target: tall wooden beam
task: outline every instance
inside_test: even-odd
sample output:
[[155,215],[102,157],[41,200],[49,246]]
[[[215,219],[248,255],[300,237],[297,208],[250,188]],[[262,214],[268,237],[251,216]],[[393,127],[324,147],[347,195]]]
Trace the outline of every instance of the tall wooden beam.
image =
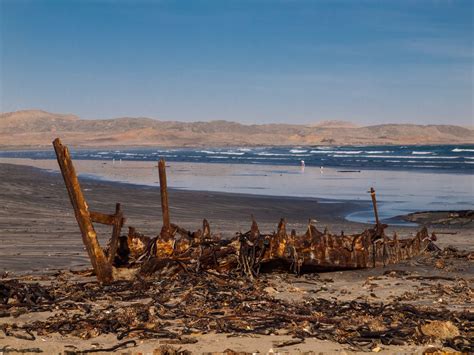
[[376,196],[375,191],[373,187],[371,187],[370,192],[372,200],[374,212],[376,224],[377,226],[378,227],[380,223],[379,220],[377,205]]
[[69,196],[71,203],[73,207],[76,219],[82,234],[82,238],[98,280],[102,283],[109,283],[113,281],[112,268],[99,244],[96,233],[94,229],[88,207],[82,191],[67,147],[62,144],[61,140],[58,138],[54,140],[53,144],[61,171]]
[[167,187],[166,170],[166,166],[164,158],[160,159],[158,166],[159,172],[161,202],[163,222],[163,228],[168,234],[170,231],[170,222],[169,209],[168,200]]
[[120,235],[123,224],[124,219],[123,217],[123,213],[121,209],[121,205],[122,204],[118,203],[116,205],[112,235],[109,249],[108,260],[112,265],[116,254],[119,242]]

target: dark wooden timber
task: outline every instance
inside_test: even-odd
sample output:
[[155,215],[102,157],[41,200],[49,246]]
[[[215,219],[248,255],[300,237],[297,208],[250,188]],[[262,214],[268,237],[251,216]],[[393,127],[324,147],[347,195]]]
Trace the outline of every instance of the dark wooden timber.
[[109,263],[113,263],[117,250],[118,247],[121,230],[124,222],[123,213],[121,209],[121,204],[117,202],[114,218],[115,216],[114,221],[112,235],[109,250],[108,259]]
[[[373,205],[374,212],[376,225],[375,228],[376,232],[375,237],[373,241],[374,244],[377,240],[381,238],[383,239],[382,250],[383,250],[381,260],[382,258],[382,263],[385,268],[386,264],[386,261],[388,257],[388,252],[387,247],[389,239],[383,231],[386,226],[381,224],[379,219],[378,212],[376,196],[375,189],[371,186],[370,192]],[[373,262],[374,262],[373,266],[375,267],[375,263],[376,259],[373,254]],[[374,246],[373,250],[375,251],[376,249]]]
[[160,190],[161,198],[161,202],[163,222],[163,230],[169,233],[170,229],[170,221],[169,210],[168,199],[167,188],[166,169],[165,160],[161,158],[158,165],[159,171]]
[[89,210],[82,191],[67,147],[62,144],[61,140],[58,138],[54,140],[53,144],[61,171],[74,211],[77,222],[81,231],[83,242],[86,247],[92,265],[99,281],[103,283],[109,283],[113,281],[112,268],[99,244],[96,232],[93,226]]
[[372,200],[374,211],[376,225],[379,226],[380,222],[379,221],[378,211],[377,208],[377,204],[375,191],[373,187],[371,187],[370,192]]
[[[111,225],[111,226],[115,225],[116,217],[116,215],[105,214],[100,212],[93,211],[89,211],[90,216],[92,221],[96,223],[100,223],[106,225]],[[122,226],[125,222],[125,218],[123,218],[122,222]]]

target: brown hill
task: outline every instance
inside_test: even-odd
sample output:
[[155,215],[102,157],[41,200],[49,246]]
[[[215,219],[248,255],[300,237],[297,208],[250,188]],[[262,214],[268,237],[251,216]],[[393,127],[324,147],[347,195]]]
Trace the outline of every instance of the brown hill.
[[317,127],[336,128],[355,128],[359,127],[359,126],[351,122],[338,120],[330,120],[328,121],[322,121],[312,125],[309,127]]
[[190,122],[161,121],[148,118],[124,118],[93,120],[85,120],[69,114],[55,114],[34,109],[0,114],[0,147],[7,148],[47,147],[55,137],[61,137],[64,142],[79,147],[136,146],[227,146],[246,145],[250,146],[261,145],[334,145],[409,144],[449,144],[474,143],[474,131],[468,128],[450,125],[423,125],[391,124],[357,127],[347,122],[337,121],[324,122],[314,125],[278,124],[246,125],[228,121]]

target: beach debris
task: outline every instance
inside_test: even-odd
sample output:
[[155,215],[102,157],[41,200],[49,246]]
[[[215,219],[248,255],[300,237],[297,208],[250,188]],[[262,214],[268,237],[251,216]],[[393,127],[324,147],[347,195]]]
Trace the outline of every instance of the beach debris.
[[446,266],[445,261],[441,259],[440,259],[436,261],[435,266],[436,268],[440,269],[444,269]]
[[106,348],[95,348],[83,350],[75,350],[65,351],[65,355],[84,354],[91,353],[114,352],[118,350],[122,350],[134,347],[138,346],[137,345],[136,341],[132,340],[128,340],[123,342],[122,342],[114,346]]
[[154,355],[190,355],[193,353],[192,352],[185,350],[180,349],[182,348],[177,349],[169,345],[162,345],[158,348],[154,349],[153,354]]
[[[142,235],[133,227],[129,227],[128,236],[121,235],[121,230],[125,222],[120,204],[116,204],[115,213],[110,215],[89,210],[83,194],[67,147],[57,138],[53,143],[59,165],[92,266],[99,282],[109,284],[115,280],[155,274],[168,275],[178,272],[196,272],[205,271],[223,273],[237,272],[253,281],[261,272],[284,270],[299,274],[309,272],[358,269],[394,264],[413,257],[428,249],[436,249],[426,228],[421,229],[412,239],[398,239],[396,234],[391,238],[385,234],[386,225],[379,221],[375,191],[372,187],[370,190],[376,223],[374,227],[354,235],[332,234],[326,229],[322,232],[316,228],[310,219],[305,233],[299,236],[295,230],[288,233],[284,217],[278,222],[277,231],[272,233],[262,233],[253,217],[250,231],[243,233],[237,233],[235,237],[227,240],[212,234],[208,221],[204,218],[201,229],[191,232],[170,222],[165,162],[162,158],[158,164],[163,225],[159,234],[153,238]],[[106,250],[100,247],[93,222],[113,226],[112,235]]]
[[453,323],[449,321],[444,321],[434,320],[425,324],[421,325],[420,330],[424,335],[433,337],[439,339],[445,340],[446,339],[451,339],[460,336],[460,331]]
[[[140,280],[120,281],[104,286],[90,279],[79,282],[71,280],[71,274],[65,272],[59,277],[54,276],[50,282],[33,283],[29,281],[11,284],[14,289],[24,289],[26,284],[39,289],[41,293],[52,295],[50,299],[38,298],[33,303],[22,305],[28,312],[50,312],[49,316],[40,318],[28,317],[24,323],[4,326],[5,337],[29,337],[35,333],[37,338],[57,333],[61,336],[89,339],[108,334],[113,335],[121,345],[134,346],[132,341],[157,340],[176,345],[196,342],[201,334],[218,333],[234,336],[283,335],[289,337],[275,344],[276,347],[305,342],[308,337],[338,342],[358,351],[371,351],[376,348],[390,345],[429,344],[435,340],[455,350],[469,352],[474,351],[472,339],[473,319],[472,312],[450,308],[407,303],[401,301],[335,300],[312,296],[283,298],[276,294],[269,294],[266,289],[274,284],[274,274],[262,274],[252,282],[239,276],[235,270],[231,274],[208,270],[198,272],[177,272],[162,278],[155,277]],[[11,303],[1,307],[13,310],[21,306]],[[106,352],[107,347],[96,347]],[[7,282],[0,279],[0,284]]]
[[0,347],[0,354],[15,353],[15,354],[22,353],[29,353],[27,354],[36,353],[41,353],[44,351],[39,348],[20,348],[22,349],[12,347],[7,345],[6,346]]
[[[445,226],[456,225],[467,225],[473,222],[474,218],[474,210],[460,210],[456,211],[427,211],[411,213],[402,217],[407,221],[414,222],[424,225],[441,225]],[[443,232],[447,234],[450,232]]]

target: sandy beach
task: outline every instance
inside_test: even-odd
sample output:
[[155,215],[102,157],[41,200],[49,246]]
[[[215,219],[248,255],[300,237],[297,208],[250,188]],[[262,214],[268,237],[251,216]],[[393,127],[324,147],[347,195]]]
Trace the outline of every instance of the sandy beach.
[[[35,162],[36,167],[28,166],[20,160],[8,165],[5,158],[0,165],[0,241],[0,269],[4,279],[19,278],[27,283],[38,282],[45,285],[54,284],[58,278],[92,285],[96,283],[94,278],[72,274],[69,270],[81,270],[91,268],[89,263],[61,176],[53,171],[55,162]],[[286,274],[262,278],[271,296],[286,300],[301,301],[308,297],[343,302],[355,300],[374,304],[396,302],[462,311],[472,310],[473,259],[449,257],[443,267],[435,267],[434,261],[425,257],[384,268],[324,273],[315,278],[299,278]],[[209,221],[213,232],[220,233],[224,238],[232,237],[235,232],[248,230],[250,226],[250,214],[255,216],[262,231],[273,232],[280,217],[286,217],[290,227],[304,232],[309,217],[316,219],[318,228],[322,229],[327,226],[331,231],[361,232],[367,225],[346,221],[343,216],[370,206],[367,201],[346,201],[309,198],[296,198],[170,189],[171,219],[189,230],[196,230],[205,216]],[[161,217],[158,188],[151,186],[102,181],[82,176],[81,183],[91,209],[111,214],[116,202],[121,202],[129,225],[134,226],[147,235],[155,236],[161,228]],[[299,344],[276,348],[276,344],[292,339],[284,334],[237,336],[210,332],[206,334],[190,334],[197,342],[193,344],[180,344],[177,348],[192,350],[197,353],[222,352],[227,348],[239,352],[256,352],[267,353],[271,349],[285,353],[306,352],[349,352],[359,350],[351,345],[308,337]],[[107,348],[118,342],[111,333],[83,340],[72,336],[63,337],[56,333],[38,336],[35,341],[19,339],[0,333],[0,345],[19,349],[38,348],[46,353],[95,348]],[[472,252],[473,229],[469,227],[436,228],[429,229],[438,233],[437,245],[442,248],[452,246],[463,252]],[[55,312],[11,313],[2,315],[1,321],[4,325],[23,324],[46,319]],[[421,352],[430,345],[443,348],[442,340],[435,338],[428,344],[382,345],[376,350],[384,353],[403,352]],[[121,352],[152,353],[164,344],[164,340],[137,339],[136,347]],[[396,230],[400,237],[412,235],[419,227],[395,226],[388,229],[389,234]],[[76,161],[76,167],[79,172],[93,174],[98,163]],[[111,233],[108,227],[99,226],[97,230],[103,244]],[[154,166],[144,166],[144,176],[152,172]],[[102,307],[100,301],[93,306]],[[456,289],[460,282],[464,287]],[[171,166],[171,177],[175,167]]]

